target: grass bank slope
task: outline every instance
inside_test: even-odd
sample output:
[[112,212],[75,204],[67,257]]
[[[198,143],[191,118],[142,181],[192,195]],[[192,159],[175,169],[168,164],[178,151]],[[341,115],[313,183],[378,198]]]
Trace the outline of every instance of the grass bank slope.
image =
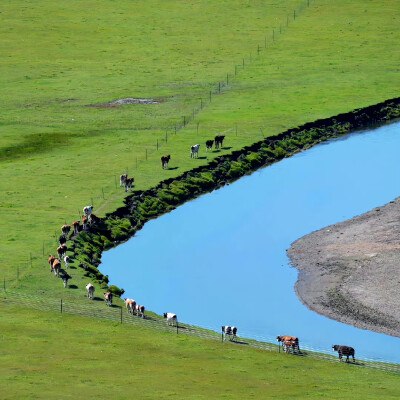
[[166,398],[204,399],[219,398],[235,399],[254,398],[267,398],[286,399],[291,398],[368,399],[396,399],[400,394],[398,374],[368,370],[352,366],[269,352],[200,339],[115,323],[46,312],[22,310],[0,301],[1,352],[0,379],[2,390],[1,398],[13,399],[28,398],[80,398],[111,397],[121,399],[143,399]]

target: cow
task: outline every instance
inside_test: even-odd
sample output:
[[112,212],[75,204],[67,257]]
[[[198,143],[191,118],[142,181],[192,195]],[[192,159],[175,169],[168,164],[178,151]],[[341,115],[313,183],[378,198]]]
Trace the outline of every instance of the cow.
[[277,341],[279,342],[277,343],[282,342],[282,347],[284,352],[289,352],[290,348],[294,354],[295,351],[296,352],[300,353],[299,343],[299,339],[296,337],[285,335],[282,336],[277,336]]
[[59,273],[61,268],[61,262],[57,259],[55,259],[52,265],[52,270],[53,270],[55,275],[58,277],[59,277]]
[[223,340],[226,340],[226,336],[229,336],[229,340],[232,341],[232,340],[236,340],[237,328],[234,326],[222,326],[222,330]]
[[161,159],[162,167],[163,169],[167,169],[168,168],[168,164],[170,160],[171,156],[169,155],[165,155],[167,156],[162,156]]
[[88,218],[84,216],[82,216],[82,228],[85,232],[87,230],[88,222]]
[[51,267],[51,272],[53,272],[53,264],[56,259],[53,255],[50,255],[48,261]]
[[71,276],[64,272],[64,273],[61,277],[63,281],[64,287],[65,288],[67,288],[68,284],[68,280],[71,279]]
[[126,178],[124,185],[125,185],[125,192],[129,192],[128,191],[130,188],[131,190],[134,180],[133,176],[132,178]]
[[77,235],[79,232],[80,225],[80,221],[78,220],[76,221],[74,221],[72,225],[73,227],[74,235]]
[[207,140],[206,143],[206,151],[207,153],[209,149],[211,152],[212,148],[213,144],[214,144],[214,140]]
[[340,345],[334,345],[332,346],[333,350],[338,352],[340,361],[342,361],[342,359],[343,355],[347,357],[346,360],[347,364],[349,361],[349,356],[352,356],[353,360],[353,363],[355,363],[355,352],[354,348],[348,346]]
[[225,136],[223,135],[219,135],[215,136],[215,148],[218,149],[219,149],[220,145],[222,149],[222,147]]
[[65,254],[64,259],[65,267],[67,268],[69,267],[69,263],[70,259],[68,255],[67,257]]
[[60,245],[65,244],[67,240],[65,236],[64,235],[60,235],[59,239],[59,243]]
[[96,224],[100,222],[100,218],[96,216],[96,215],[92,213],[89,218],[89,221],[87,221],[91,224]]
[[57,252],[59,257],[60,262],[66,254],[67,248],[68,247],[64,244],[62,245],[61,245],[57,248]]
[[196,144],[196,145],[191,146],[191,158],[197,158],[198,156],[198,155],[200,144]]
[[88,298],[92,300],[93,300],[94,296],[95,288],[91,283],[89,283],[86,285],[86,289],[88,294]]
[[132,299],[126,298],[124,298],[124,302],[125,302],[128,314],[132,314],[133,315],[136,305],[136,301]]
[[83,209],[83,213],[88,219],[93,210],[93,205],[89,205],[91,206],[85,206]]
[[111,306],[113,301],[113,294],[110,292],[105,292],[104,294],[105,302],[107,306]]
[[136,313],[138,317],[146,318],[145,317],[145,307],[142,305],[136,305],[135,308]]
[[67,236],[70,231],[71,227],[70,225],[64,225],[61,227],[62,233],[62,234],[65,238]]
[[120,187],[124,187],[125,183],[126,180],[128,176],[126,175],[128,174],[122,174],[120,177]]
[[177,315],[173,313],[164,313],[163,316],[167,319],[167,323],[168,325],[177,326],[178,322]]

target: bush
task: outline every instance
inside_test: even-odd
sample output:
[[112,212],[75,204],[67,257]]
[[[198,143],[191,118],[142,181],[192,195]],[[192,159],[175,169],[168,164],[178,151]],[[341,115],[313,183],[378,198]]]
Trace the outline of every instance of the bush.
[[113,295],[121,297],[124,293],[125,292],[124,289],[121,288],[121,289],[114,285],[110,285],[108,288],[108,289]]

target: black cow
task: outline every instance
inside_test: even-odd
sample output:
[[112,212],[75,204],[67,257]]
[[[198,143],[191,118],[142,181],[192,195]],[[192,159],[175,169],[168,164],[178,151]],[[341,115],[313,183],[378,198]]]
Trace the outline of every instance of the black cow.
[[207,140],[206,143],[206,151],[207,153],[209,149],[211,152],[212,148],[213,144],[214,144],[214,140]]
[[218,150],[220,145],[222,149],[223,141],[225,137],[224,135],[217,135],[215,138],[215,148]]
[[333,345],[332,347],[334,351],[338,351],[340,361],[342,361],[342,357],[344,356],[348,357],[346,358],[346,362],[349,362],[349,356],[352,356],[353,360],[354,363],[355,361],[355,352],[354,348],[348,346],[340,345]]
[[162,156],[161,159],[162,167],[163,169],[167,169],[168,168],[168,164],[170,160],[171,156],[169,155],[165,155],[167,156]]
[[65,236],[63,235],[62,234],[59,238],[59,242],[61,246],[62,245],[65,244],[67,240]]

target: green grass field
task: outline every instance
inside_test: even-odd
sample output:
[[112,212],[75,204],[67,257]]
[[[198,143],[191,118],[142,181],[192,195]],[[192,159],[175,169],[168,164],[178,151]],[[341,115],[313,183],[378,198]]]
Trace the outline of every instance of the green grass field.
[[[134,176],[137,189],[146,189],[167,178],[208,162],[221,152],[205,153],[205,141],[224,131],[228,152],[300,124],[379,102],[399,95],[400,72],[398,39],[400,22],[400,3],[396,0],[364,0],[312,1],[288,0],[246,1],[224,0],[216,2],[202,1],[71,1],[64,4],[49,1],[5,0],[0,9],[0,164],[0,276],[7,286],[23,292],[84,302],[83,289],[87,282],[80,270],[73,270],[73,281],[78,290],[64,290],[60,281],[49,274],[48,254],[55,252],[61,225],[79,218],[83,206],[93,202],[96,214],[101,216],[121,205],[125,194],[115,181],[125,171]],[[3,308],[1,322],[4,328],[26,324],[26,331],[14,336],[14,350],[23,349],[22,343],[34,328],[28,315],[35,315],[49,331],[48,342],[55,346],[63,345],[57,339],[61,330],[67,335],[62,325],[52,325],[50,316]],[[186,379],[198,382],[176,396],[210,398],[225,394],[242,398],[234,375],[224,368],[218,381],[222,386],[206,385],[209,392],[199,389],[206,378],[189,373]],[[114,367],[111,375],[105,373],[109,354],[99,358],[97,390],[106,390],[105,377],[119,379],[118,389],[121,394],[130,387],[121,368]],[[103,104],[126,97],[159,99],[160,104],[110,107]],[[7,384],[9,398],[17,398],[29,392],[29,379],[20,379],[16,385]],[[196,357],[195,346],[206,349],[208,344],[189,338],[183,354],[190,359]],[[247,372],[255,380],[259,379],[255,361],[258,352],[249,350]],[[144,368],[139,375],[145,383],[142,396],[152,393],[152,372]],[[284,395],[285,385],[277,373],[277,399],[296,395],[295,383]],[[89,351],[72,332],[64,338],[72,352],[84,347],[85,355]],[[86,321],[89,336],[108,329],[106,322]],[[189,147],[201,142],[200,159],[189,159]],[[161,170],[159,157],[171,153],[170,170]],[[124,354],[125,338],[116,334],[114,347]],[[161,347],[160,356],[167,358],[168,351],[156,334],[153,344]],[[40,341],[32,339],[30,351],[39,355]],[[326,364],[327,377],[343,367]],[[32,393],[50,390],[44,379]],[[310,380],[319,380],[316,366],[310,373]],[[179,362],[172,362],[168,372],[178,371]],[[339,392],[328,392],[329,398],[342,398]],[[364,391],[365,386],[353,379],[352,384]],[[59,324],[75,324],[72,316]],[[381,391],[390,396],[392,383]],[[284,365],[277,359],[277,370],[284,371]],[[70,369],[79,364],[77,359],[71,359]],[[8,352],[3,340],[0,355]],[[232,387],[230,394],[221,389],[224,385]],[[380,398],[377,391],[371,391],[371,398]],[[167,395],[154,389],[154,397]],[[146,348],[139,334],[135,340]],[[202,360],[202,368],[207,371],[207,360]],[[60,383],[61,374],[51,380]],[[267,396],[262,390],[254,397]],[[0,368],[0,379],[6,376]],[[183,119],[190,122],[183,128]],[[260,352],[262,358],[271,356]],[[297,393],[305,393],[300,386]]]

